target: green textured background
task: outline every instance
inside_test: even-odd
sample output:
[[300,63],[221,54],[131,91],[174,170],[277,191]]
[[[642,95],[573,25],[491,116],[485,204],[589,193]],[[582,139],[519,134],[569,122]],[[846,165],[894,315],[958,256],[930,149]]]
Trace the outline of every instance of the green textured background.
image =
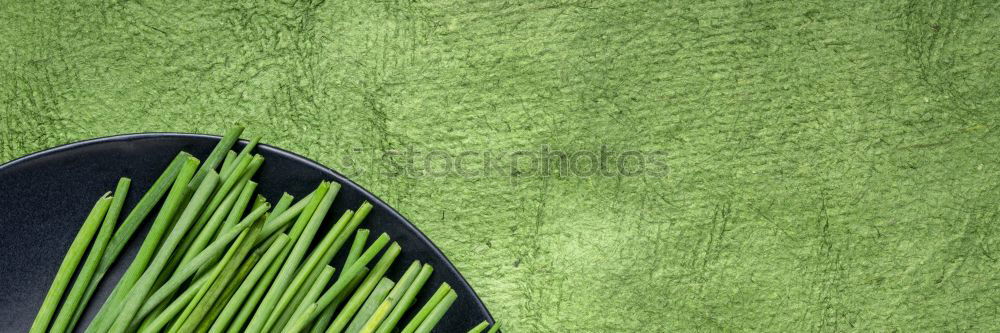
[[[1000,235],[999,202],[1000,8],[997,1],[709,1],[475,1],[324,1],[98,1],[0,1],[0,162],[67,142],[121,133],[164,131],[221,133],[236,120],[271,144],[294,151],[342,171],[409,217],[443,249],[512,332],[821,331],[1000,331]],[[409,149],[446,152],[539,150],[595,151],[604,145],[613,150],[665,151],[668,174],[594,175],[510,171],[476,176],[393,174],[382,152]]]

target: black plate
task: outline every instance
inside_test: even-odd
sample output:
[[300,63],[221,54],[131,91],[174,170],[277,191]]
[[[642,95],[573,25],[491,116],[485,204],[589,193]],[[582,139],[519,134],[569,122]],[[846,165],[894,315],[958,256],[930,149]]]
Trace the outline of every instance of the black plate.
[[[132,185],[124,212],[128,211],[179,151],[183,150],[203,159],[219,140],[219,136],[169,133],[151,133],[114,136],[74,143],[29,155],[0,166],[0,332],[27,332],[65,253],[94,201],[106,191],[113,190],[119,176],[131,177]],[[342,185],[326,223],[332,223],[345,209],[354,209],[366,199],[375,206],[361,227],[372,230],[371,240],[384,231],[404,249],[387,275],[396,280],[414,259],[434,265],[434,273],[413,307],[420,307],[441,283],[448,282],[460,296],[435,332],[464,332],[482,320],[493,321],[488,311],[470,286],[438,248],[406,219],[375,196],[340,174],[301,156],[268,145],[261,145],[254,150],[265,157],[265,162],[255,178],[260,184],[257,190],[273,202],[285,191],[300,198],[309,193],[322,180],[333,180]],[[141,230],[135,236],[102,283],[79,326],[85,327],[138,250],[146,230]],[[415,311],[411,309],[401,322],[405,324]],[[338,258],[333,262],[339,266],[343,258]],[[246,144],[241,140],[237,149]]]

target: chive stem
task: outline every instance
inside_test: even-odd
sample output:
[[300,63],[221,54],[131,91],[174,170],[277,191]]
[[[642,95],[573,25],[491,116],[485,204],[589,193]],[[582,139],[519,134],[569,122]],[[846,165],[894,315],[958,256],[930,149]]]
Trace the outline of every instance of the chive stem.
[[[234,156],[234,160],[238,163],[249,156],[251,150],[254,149],[259,142],[261,138],[259,135],[252,138],[248,143],[240,152],[238,155]],[[230,163],[231,167],[227,168],[225,162],[220,170],[220,177],[224,180],[228,180],[231,175],[235,175],[235,177],[239,177],[239,173],[234,173],[238,164],[231,164]]]
[[281,229],[285,228],[292,220],[297,218],[312,201],[315,191],[304,197],[281,213],[274,214],[265,224],[262,230],[262,236],[267,237]]
[[70,282],[79,263],[83,257],[87,248],[101,224],[112,202],[111,191],[101,197],[94,205],[74,239],[69,248],[67,254],[60,265],[52,284],[44,299],[37,315],[30,329],[30,333],[41,333],[46,332],[65,291]]
[[420,326],[416,329],[415,333],[430,333],[444,315],[446,313],[457,298],[457,294],[454,290],[450,290],[446,296],[439,302],[425,319],[421,322]]
[[319,314],[310,332],[313,333],[323,333],[333,319],[340,304],[350,295],[349,291],[355,290],[365,279],[369,271],[367,267],[363,267],[359,273],[354,277],[341,294],[337,296],[323,312]]
[[384,319],[388,314],[396,300],[391,294],[380,304],[372,314],[369,319],[358,332],[363,333],[373,333],[378,326],[382,319]]
[[161,332],[162,328],[166,327],[190,302],[193,298],[201,289],[204,284],[208,282],[210,276],[204,276],[190,285],[187,289],[176,298],[146,326],[138,330],[142,333]]
[[282,328],[287,323],[294,313],[304,309],[310,303],[299,304],[307,291],[301,286],[311,286],[321,271],[316,269],[320,263],[331,261],[326,257],[336,239],[350,221],[354,212],[348,209],[326,234],[310,255],[297,271],[294,278],[280,299],[265,327],[265,331],[270,331],[269,328],[274,327]]
[[244,129],[242,126],[234,126],[226,132],[198,170],[192,179],[188,182],[188,189],[192,191],[199,187],[201,183],[210,170],[214,170],[223,160],[226,154],[232,147],[234,143],[238,140]]
[[[313,222],[313,217],[321,205],[325,204],[328,199],[332,205],[332,198],[327,198],[330,188],[330,183],[322,182],[317,189],[309,204],[304,210],[291,230],[290,238],[294,243],[288,256],[282,264],[282,267],[272,285],[264,297],[255,314],[248,325],[246,332],[251,333],[265,332],[265,325],[278,304],[279,300],[291,281],[294,270],[298,265],[305,249],[311,243],[312,238],[322,219],[317,222]],[[330,208],[326,204],[326,209]]]
[[298,288],[297,292],[284,294],[278,302],[276,309],[284,309],[279,316],[272,315],[271,319],[276,321],[264,326],[266,331],[268,327],[284,327],[290,319],[299,314],[314,301],[302,302],[308,292],[308,288],[296,287],[297,286],[313,286],[322,271],[315,268],[322,263],[329,263],[337,250],[332,247],[354,215],[354,211],[348,209],[326,234],[296,273],[289,288]]
[[228,300],[232,298],[235,294],[242,281],[244,281],[263,255],[259,252],[254,251],[242,264],[233,279],[228,284],[222,294],[215,303],[205,317],[199,324],[196,332],[203,333],[207,332],[214,323],[218,321],[219,316],[226,305]]
[[276,277],[282,265],[281,264],[291,251],[290,238],[289,238],[279,254],[277,259],[272,262],[265,273],[263,277],[253,289],[250,295],[243,304],[237,304],[241,307],[238,314],[232,321],[227,332],[231,333],[244,332],[244,325],[250,317],[257,310],[262,299]]
[[375,265],[366,279],[357,289],[354,295],[347,302],[343,308],[334,320],[331,326],[327,329],[326,333],[339,333],[346,327],[351,317],[355,314],[367,297],[377,284],[401,251],[401,247],[394,242]]
[[[245,238],[238,248],[235,255],[227,261],[218,278],[213,283],[189,317],[185,319],[185,323],[181,327],[180,332],[193,332],[200,326],[201,322],[208,314],[210,310],[214,307],[215,303],[220,302],[220,297],[237,273],[246,257],[251,251],[264,221],[258,217],[259,221],[253,225],[250,229],[245,231]],[[268,204],[264,203],[259,208],[266,210],[270,208]]]
[[344,332],[351,333],[355,333],[361,330],[362,328],[389,294],[392,289],[396,286],[396,283],[389,278],[383,277],[368,296]]
[[350,266],[360,255],[362,250],[363,250],[369,236],[370,232],[368,229],[361,229],[357,231],[356,235],[344,264],[346,268],[346,266]]
[[[379,304],[377,310],[370,316],[366,316],[368,320],[363,320],[358,324],[352,323],[348,328],[348,333],[355,333],[361,331],[374,332],[388,315],[416,279],[421,269],[421,265],[419,261],[413,261],[398,282],[386,296],[383,304]],[[385,310],[380,309],[385,306]]]
[[222,170],[226,170],[233,167],[233,162],[237,160],[236,159],[237,154],[234,150],[229,150],[226,154],[226,155],[222,163],[222,166],[220,170],[220,175],[222,174]]
[[412,283],[408,286],[400,299],[386,318],[378,328],[377,333],[385,333],[392,332],[403,315],[408,310],[415,300],[417,295],[424,285],[429,279],[433,272],[433,268],[430,264],[425,264],[421,267],[420,271]]
[[54,333],[62,333],[67,331],[77,308],[87,303],[81,303],[87,288],[95,274],[106,247],[113,233],[131,183],[130,178],[121,178],[117,185],[110,205],[85,261],[77,276],[71,289],[62,305],[50,331]]
[[[281,214],[288,210],[292,203],[294,197],[286,192],[287,193],[283,193],[281,197],[275,205],[265,223],[265,226],[272,221]],[[263,229],[262,231],[262,237],[263,235]]]
[[189,203],[163,243],[154,258],[131,290],[123,303],[120,313],[109,331],[113,333],[118,333],[126,331],[151,290],[153,285],[172,255],[176,247],[194,222],[203,206],[213,191],[218,181],[218,174],[211,170],[200,185]]
[[181,287],[183,283],[191,277],[199,270],[217,257],[221,253],[225,250],[227,245],[239,236],[250,224],[248,220],[229,231],[203,250],[200,254],[187,263],[178,268],[178,270],[171,275],[170,279],[148,298],[141,308],[137,317],[141,318],[148,314],[154,307],[167,300],[170,295]]
[[[157,204],[173,183],[190,155],[185,152],[180,152],[171,162],[164,171],[154,182],[150,189],[146,192],[120,225],[105,249],[98,268],[94,276],[91,280],[84,295],[81,299],[81,304],[88,304],[102,279],[139,226],[146,218],[153,208]],[[82,305],[76,309],[70,324],[66,327],[72,328],[76,326],[86,307]]]
[[374,257],[379,252],[385,247],[389,240],[388,234],[383,233],[359,258],[356,262],[346,269],[342,275],[337,280],[316,302],[319,310],[315,313],[308,316],[304,316],[306,323],[311,322],[317,315],[316,313],[322,313],[324,309],[331,305],[335,299],[344,291],[346,286],[350,283]]
[[403,327],[402,333],[414,333],[420,326],[425,319],[433,312],[437,305],[445,299],[447,295],[451,293],[451,287],[447,283],[443,283],[424,306],[410,321],[407,326]]
[[480,333],[484,330],[489,326],[489,322],[485,320],[480,323],[468,331],[468,333]]
[[232,297],[228,298],[226,305],[220,313],[215,322],[209,329],[209,333],[219,333],[226,329],[233,317],[243,304],[260,279],[267,271],[271,264],[288,242],[288,236],[284,234],[279,234],[275,240],[267,249],[245,279],[240,283],[239,287],[235,292]]
[[144,240],[140,250],[99,311],[86,330],[87,333],[104,333],[108,331],[122,309],[121,307],[133,287],[143,274],[160,244],[161,238],[166,234],[181,203],[186,196],[187,186],[198,166],[199,162],[196,158],[189,156],[174,182],[166,199]]

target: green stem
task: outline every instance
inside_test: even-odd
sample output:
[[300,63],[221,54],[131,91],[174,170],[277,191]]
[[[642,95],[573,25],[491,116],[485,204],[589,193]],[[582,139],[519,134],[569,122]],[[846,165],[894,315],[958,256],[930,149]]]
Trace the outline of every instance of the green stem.
[[112,202],[111,192],[107,192],[97,201],[91,210],[70,246],[57,272],[54,280],[48,292],[30,329],[30,333],[45,333],[48,327],[63,295],[72,278],[74,273],[88,246],[91,242]]
[[327,207],[322,210],[324,214],[332,202],[332,195],[327,194],[333,192],[335,196],[336,191],[330,191],[330,183],[322,182],[318,188],[308,207],[303,211],[290,233],[290,237],[295,243],[288,257],[283,263],[279,273],[247,327],[247,333],[255,333],[266,332],[265,327],[272,313],[277,307],[279,299],[289,286],[294,272],[298,265],[305,250],[311,243],[316,230],[322,221],[322,216],[316,221],[312,217],[317,214],[321,205]]
[[388,314],[396,300],[391,294],[382,302],[374,312],[369,319],[359,331],[361,333],[373,333],[377,328],[382,319],[384,319]]
[[416,329],[415,333],[430,333],[444,315],[446,313],[457,298],[457,293],[452,289],[434,308],[426,318],[421,322],[420,326]]
[[222,163],[222,166],[220,170],[220,176],[222,175],[222,171],[226,170],[233,167],[233,162],[237,160],[236,159],[237,154],[234,150],[229,150],[226,154],[226,155]]
[[317,193],[314,191],[298,201],[298,202],[279,214],[273,214],[272,218],[268,221],[266,223],[262,231],[262,236],[267,237],[288,225],[288,223],[300,216],[304,209],[312,202],[312,198]]
[[[364,220],[370,212],[373,206],[369,202],[364,201],[355,213],[351,220],[351,222],[338,237],[332,248],[334,252],[329,253],[325,259],[324,257],[324,262],[329,262],[339,250],[350,238],[354,234],[358,227]],[[344,267],[349,267],[357,259],[358,255],[363,249],[368,237],[368,231],[365,231],[360,244],[352,244],[351,252],[357,251],[353,257],[353,259],[350,253],[347,255],[349,260],[345,261]],[[354,237],[359,237],[363,235],[358,235]],[[359,240],[355,239],[355,243]]]
[[[252,138],[248,143],[234,159],[238,163],[243,159],[247,158],[249,155],[251,150],[260,142],[261,136],[258,135]],[[234,172],[236,164],[233,164],[233,167],[227,168],[225,163],[220,170],[220,177],[224,180],[228,180],[230,176]],[[238,176],[235,177],[239,177],[238,173],[234,173]]]
[[192,191],[199,187],[204,178],[205,178],[210,170],[215,170],[225,157],[226,152],[230,150],[235,142],[238,140],[244,129],[242,126],[236,126],[231,128],[226,132],[198,170],[194,177],[190,181],[188,184],[188,189]]
[[408,324],[401,332],[404,333],[414,333],[419,328],[422,323],[434,310],[440,302],[442,302],[452,291],[450,285],[443,283],[435,293],[419,312],[414,316]]
[[[104,276],[116,259],[138,227],[146,218],[153,208],[157,204],[173,183],[190,155],[182,151],[177,155],[130,212],[115,232],[107,246],[101,259],[98,269],[88,285],[85,293],[81,300],[81,304],[88,304]],[[76,309],[72,319],[67,327],[75,327],[87,306],[81,306]]]
[[[340,231],[334,243],[324,254],[320,262],[330,262],[335,256],[351,236],[351,235],[363,221],[371,210],[372,206],[368,201],[362,203],[358,210],[350,219],[350,223]],[[292,304],[299,303],[301,304],[291,312],[285,311],[279,319],[276,327],[286,326],[288,321],[292,318],[297,318],[309,304],[300,301],[303,295],[301,291],[292,300]],[[345,262],[344,267],[349,267],[364,248],[364,244],[367,239],[368,234],[366,230],[359,244],[353,244],[351,251],[356,251],[353,258],[349,255],[349,260]],[[318,271],[313,271],[306,281],[307,285],[310,281],[314,281]],[[340,222],[336,224],[339,229]]]
[[480,333],[484,330],[489,326],[489,322],[484,320],[480,323],[468,331],[467,333]]
[[264,326],[264,332],[270,332],[288,306],[292,299],[302,288],[305,281],[318,265],[322,256],[336,238],[336,234],[342,229],[350,217],[343,217],[334,227],[321,242],[317,252],[302,265],[298,265],[311,245],[314,237],[328,212],[339,189],[340,184],[332,183],[330,188],[325,195],[322,202],[313,215],[309,223],[297,242],[283,268],[283,272],[287,270],[290,281],[281,293],[280,297]]
[[[220,232],[224,232],[229,228],[236,224],[241,218],[251,203],[254,198],[254,192],[258,185],[256,182],[251,181],[247,181],[243,187],[233,205],[222,214],[226,217],[221,225]],[[212,234],[205,234],[205,238],[210,240],[216,235]]]
[[289,238],[276,259],[270,265],[262,278],[253,289],[253,291],[243,304],[236,304],[240,307],[240,311],[230,324],[227,332],[233,333],[244,332],[243,328],[246,322],[255,311],[280,270],[281,264],[290,252],[292,247],[288,245]]
[[216,320],[208,331],[212,333],[220,333],[224,331],[230,323],[232,318],[241,307],[262,276],[266,273],[271,264],[285,247],[289,239],[287,235],[283,234],[279,234],[272,244],[266,250],[247,277],[242,281],[232,297],[228,298],[225,306],[219,314]]
[[350,249],[347,257],[345,261],[344,266],[350,266],[360,255],[362,250],[363,250],[369,236],[370,232],[367,228],[358,230],[355,238]]
[[[211,217],[200,230],[192,230],[187,234],[179,247],[179,251],[176,255],[171,257],[170,261],[164,271],[167,272],[174,272],[180,267],[184,266],[191,260],[193,256],[200,254],[204,246],[201,242],[206,242],[214,237],[217,230],[222,221],[233,206],[242,192],[234,189],[244,189],[252,182],[248,180],[241,182],[231,191],[225,195],[226,197],[213,213],[212,211]],[[156,318],[168,304],[164,302],[148,316],[144,325],[148,325],[148,322]],[[154,286],[161,289],[168,279],[171,279],[173,274],[161,274]],[[222,251],[215,253],[216,255],[208,260],[216,258]],[[168,297],[174,296],[170,294],[163,296]],[[210,212],[206,210],[203,214]],[[221,195],[217,191],[216,195]]]
[[[169,272],[172,272],[189,261],[193,256],[198,254],[212,237],[214,237],[219,225],[235,202],[241,191],[234,189],[243,189],[249,181],[248,179],[240,180],[238,184],[233,185],[232,183],[242,177],[232,177],[220,186],[213,196],[207,208],[204,209],[198,221],[185,236],[172,257],[161,275],[153,285],[158,289],[170,276]],[[244,168],[250,161],[247,157],[240,161],[235,161],[239,165],[233,167],[239,169],[235,174],[242,174]],[[168,304],[161,304],[160,308],[154,310],[154,314],[146,320],[151,320]]]
[[353,319],[347,327],[345,332],[350,333],[355,333],[359,331],[371,317],[377,309],[389,294],[391,290],[395,287],[396,283],[389,278],[383,277],[369,295],[357,312]]
[[[354,333],[365,330],[369,332],[373,332],[389,314],[392,309],[403,296],[417,277],[421,269],[421,265],[419,261],[414,261],[408,268],[398,282],[388,294],[385,298],[384,304],[379,305],[379,310],[384,305],[387,307],[384,311],[376,311],[369,316],[364,316],[368,321],[362,320],[358,323],[352,322],[347,331],[349,333]],[[365,311],[360,311],[358,317]],[[355,321],[360,320],[355,317]]]
[[301,286],[312,286],[309,282],[310,277],[318,276],[320,270],[314,269],[322,263],[331,261],[327,258],[326,254],[330,252],[334,242],[350,221],[354,211],[348,210],[341,217],[326,234],[310,255],[302,266],[298,270],[294,278],[285,291],[264,327],[264,331],[270,331],[271,327],[281,328],[286,324],[294,312],[300,309],[304,309],[308,304],[301,307],[299,303],[307,291]]
[[142,305],[160,274],[173,254],[175,249],[196,219],[203,206],[215,188],[219,179],[216,172],[211,169],[195,193],[179,219],[172,229],[155,256],[134,286],[130,291],[123,304],[120,313],[111,328],[109,332],[114,333],[124,332],[128,329],[139,309]]
[[184,309],[202,288],[202,286],[208,282],[210,276],[204,276],[190,285],[187,290],[176,298],[146,326],[141,328],[139,332],[144,333],[148,333],[159,332]]
[[[385,247],[389,240],[388,234],[383,233],[359,258],[359,259],[344,271],[337,280],[316,302],[318,305],[319,311],[317,313],[321,313],[329,306],[333,303],[334,299],[344,292],[345,288],[364,267],[373,259],[375,255]],[[306,323],[310,322],[315,319],[316,313],[308,316],[303,316]]]
[[[249,229],[246,237],[239,247],[234,257],[229,259],[218,278],[214,281],[208,291],[182,326],[180,332],[195,332],[202,322],[216,303],[221,302],[220,297],[223,293],[241,267],[244,261],[253,248],[260,231],[263,224],[263,219],[261,219]],[[269,205],[265,203],[260,208],[270,209]]]
[[[198,276],[204,272],[204,275],[208,280],[200,289],[173,322],[167,331],[170,332],[179,332],[184,324],[204,298],[215,281],[220,278],[227,263],[230,262],[245,243],[256,243],[254,239],[247,240],[249,230],[244,230],[225,254],[211,269],[205,272],[205,266],[199,271]],[[238,226],[247,223],[252,223],[251,226],[261,225],[257,221],[261,219],[266,219],[265,213],[269,207],[266,203],[262,203],[253,210]]]
[[121,178],[118,183],[110,205],[84,264],[74,281],[73,285],[58,313],[50,332],[57,333],[62,333],[67,331],[77,309],[80,305],[85,292],[97,269],[106,247],[113,233],[131,183],[130,178]]
[[369,275],[363,283],[358,288],[354,295],[348,301],[335,319],[330,327],[326,332],[329,333],[339,333],[347,326],[348,322],[362,304],[369,294],[389,268],[399,254],[401,250],[400,246],[394,242],[382,256]]
[[240,216],[245,211],[246,206],[258,184],[252,181],[247,181],[240,191],[233,190],[229,193],[221,206],[213,213],[211,218],[198,233],[190,247],[181,260],[179,264],[183,265],[188,262],[201,252],[209,242],[216,238],[216,235],[223,220],[226,211],[230,211],[230,216],[234,215],[231,211],[238,211]]
[[210,289],[214,281],[216,281],[222,273],[227,263],[236,255],[247,236],[247,230],[244,230],[234,244],[218,262],[204,276],[206,283],[202,285],[193,298],[186,304],[184,309],[177,317],[166,331],[171,333],[176,332],[180,332],[181,328]]
[[326,265],[318,277],[316,281],[312,284],[303,300],[308,303],[313,303],[320,295],[330,282],[336,270],[337,269],[329,265]]
[[364,267],[351,281],[346,287],[342,293],[335,298],[325,310],[319,314],[310,332],[313,333],[323,333],[333,319],[340,304],[350,295],[349,291],[355,290],[365,279],[369,271],[367,267]]
[[[281,214],[288,210],[291,204],[294,199],[294,197],[286,192],[282,194],[281,198],[279,200],[275,205],[265,223],[265,226],[272,221]],[[262,236],[264,235],[262,229]]]
[[[250,158],[243,158],[235,168],[235,176],[225,180],[220,176],[221,185],[216,190],[208,203],[203,210],[192,230],[186,237],[180,248],[182,256],[179,263],[182,264],[192,256],[200,251],[202,247],[206,245],[208,239],[195,239],[205,235],[210,236],[214,236],[219,222],[221,212],[227,211],[226,205],[232,205],[231,197],[233,192],[239,194],[240,190],[244,189],[249,180],[244,181],[240,181],[242,177],[240,177],[250,163]],[[209,231],[203,234],[203,230]]]
[[[291,332],[296,332],[303,331],[308,324],[309,324],[307,318],[304,317],[290,324],[292,328]],[[317,310],[317,304],[313,303],[308,306],[304,312],[303,312],[305,316],[312,316]]]
[[86,330],[87,333],[104,333],[108,331],[121,310],[121,306],[137,281],[142,276],[159,245],[161,239],[167,231],[180,204],[186,197],[187,185],[198,166],[199,161],[192,157],[188,157],[165,200],[138,253],[123,276],[118,282],[112,292]]
[[249,274],[261,257],[261,253],[255,251],[243,262],[233,279],[228,284],[217,302],[212,307],[208,313],[198,326],[196,332],[201,333],[208,332],[209,328],[216,322],[223,309],[227,304],[227,301],[232,298],[240,285],[247,278]]
[[228,245],[242,233],[245,229],[251,225],[252,220],[240,223],[237,227],[223,235],[206,248],[198,255],[189,262],[179,267],[177,271],[173,273],[168,281],[149,297],[140,309],[137,318],[145,317],[155,307],[163,303],[191,277],[202,268],[206,266],[225,250]]
[[392,332],[403,315],[413,303],[417,295],[424,285],[428,280],[433,272],[433,267],[428,264],[424,264],[413,282],[407,287],[405,292],[390,313],[378,328],[377,333],[387,333]]

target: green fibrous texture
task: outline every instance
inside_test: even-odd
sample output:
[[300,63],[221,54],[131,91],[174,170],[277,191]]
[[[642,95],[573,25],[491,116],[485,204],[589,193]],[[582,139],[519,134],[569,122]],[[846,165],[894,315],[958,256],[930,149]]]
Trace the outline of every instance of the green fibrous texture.
[[[357,203],[356,209],[333,210],[341,184],[321,181],[312,192],[303,194],[298,200],[286,192],[272,205],[258,191],[258,180],[252,179],[265,162],[264,156],[252,153],[261,137],[254,137],[236,153],[233,148],[244,128],[236,127],[227,132],[203,162],[187,152],[179,152],[119,224],[131,181],[123,177],[114,191],[107,193],[96,202],[73,240],[31,327],[30,333],[63,333],[75,331],[84,309],[93,303],[101,306],[85,331],[90,333],[163,332],[231,333],[242,332],[386,333],[398,331],[399,320],[413,313],[403,332],[428,332],[447,317],[447,311],[459,296],[445,283],[420,309],[412,306],[431,277],[434,268],[414,260],[399,277],[388,274],[403,249],[384,233],[370,241],[370,229],[360,228],[374,205],[368,202]],[[91,299],[98,286],[133,234],[148,220],[151,225],[136,254],[106,300]],[[477,333],[487,327],[486,321],[474,329]],[[338,256],[347,258],[341,263],[333,261]]]

